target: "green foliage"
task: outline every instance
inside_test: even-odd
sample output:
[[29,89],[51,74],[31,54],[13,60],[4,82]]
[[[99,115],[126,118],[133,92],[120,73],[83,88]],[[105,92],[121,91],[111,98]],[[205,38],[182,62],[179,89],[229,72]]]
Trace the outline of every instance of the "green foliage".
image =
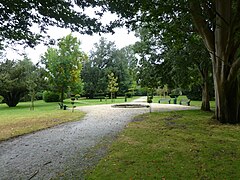
[[83,52],[81,51],[80,46],[80,42],[74,37],[71,34],[61,39],[58,44],[58,48],[49,48],[42,59],[42,60],[46,67],[49,73],[48,76],[50,81],[53,86],[54,89],[61,93],[61,97],[60,101],[63,102],[63,97],[64,93],[68,91],[69,87],[73,93],[80,93],[80,92],[82,88],[82,84],[80,76],[83,61],[87,60],[87,55]]
[[118,91],[119,90],[117,81],[118,79],[118,78],[114,76],[114,73],[110,73],[108,76],[108,81],[109,79],[108,84],[108,91],[112,93],[114,93]]
[[28,79],[32,74],[32,72],[28,70],[35,68],[34,67],[33,63],[29,59],[25,57],[22,61],[5,60],[1,62],[0,63],[0,85],[1,89],[0,90],[0,95],[4,96],[5,101],[9,107],[15,107],[23,96],[27,93],[28,89],[28,85],[27,83]]
[[36,100],[42,100],[43,98],[43,93],[41,92],[37,92],[35,96],[36,98]]
[[54,92],[50,91],[44,91],[43,94],[43,100],[46,102],[59,102],[60,96],[59,97],[59,93]]
[[168,87],[169,86],[165,85],[161,88],[159,87],[156,91],[157,95],[160,96],[164,96],[168,95],[168,90],[169,92]]
[[181,95],[182,93],[181,89],[180,88],[176,88],[176,89],[171,90],[171,94],[177,95]]
[[[59,0],[49,1],[27,0],[23,1],[9,0],[1,1],[0,12],[1,10],[0,18],[1,22],[0,27],[1,31],[0,38],[1,43],[5,41],[14,42],[16,41],[21,44],[26,44],[32,47],[40,42],[40,40],[45,40],[50,37],[46,35],[47,33],[48,26],[56,26],[65,28],[69,28],[73,31],[78,31],[76,32],[91,34],[95,32],[101,32],[112,31],[110,26],[107,27],[107,29],[103,27],[98,18],[101,14],[96,11],[96,15],[95,18],[91,18],[84,13],[75,10],[72,6],[76,6],[82,9],[88,7],[93,7],[97,4],[94,2],[90,3],[86,1],[71,1],[65,1]],[[32,31],[34,25],[34,29],[38,28],[38,31]]]
[[113,72],[118,79],[117,83],[119,88],[118,94],[124,95],[133,84],[133,79],[136,73],[135,72],[134,67],[136,67],[134,64],[136,59],[133,52],[131,47],[126,47],[122,49],[118,50],[113,42],[108,42],[105,38],[101,38],[99,43],[95,44],[94,48],[91,52],[89,61],[84,63],[82,72],[82,76],[84,84],[84,89],[86,96],[92,98],[98,93],[108,94],[107,88],[108,84],[108,74]]
[[4,99],[4,97],[2,96],[0,96],[0,103],[2,103]]
[[111,94],[111,99],[115,98],[112,96],[119,90],[117,80],[119,79],[116,77],[114,77],[114,73],[110,73],[109,75],[108,73],[108,90]]
[[130,92],[126,92],[128,93],[125,93],[125,96],[128,98],[130,98],[134,95]]
[[[183,51],[186,47],[178,45],[184,44],[177,41],[184,42],[194,45],[194,41],[190,43],[188,41],[196,38],[195,32],[200,36],[202,41],[197,42],[204,42],[205,50],[199,46],[202,49],[192,49],[191,46],[187,45],[188,52],[195,54],[194,59],[198,59],[200,54],[204,55],[202,60],[209,55],[205,62],[198,64],[203,81],[203,110],[209,110],[208,85],[211,72],[213,77],[216,94],[217,106],[216,116],[220,122],[236,124],[240,122],[240,107],[239,94],[240,89],[238,88],[239,80],[237,77],[239,73],[240,65],[239,57],[240,39],[239,27],[240,23],[240,1],[211,1],[207,0],[199,1],[190,0],[168,1],[163,1],[147,0],[126,2],[117,0],[106,0],[106,8],[113,12],[117,13],[121,22],[134,29],[141,27],[150,29],[153,36],[156,35],[158,40],[165,39],[169,45],[169,41],[173,46],[181,49],[180,54],[184,56]],[[177,81],[190,76],[179,76]],[[188,57],[187,64],[192,62],[191,56]],[[176,72],[186,72],[181,69]],[[179,56],[170,56],[177,59]],[[212,71],[209,71],[209,67],[212,67]],[[189,66],[184,69],[189,69]]]
[[138,86],[136,89],[135,94],[137,96],[147,96],[147,91],[149,90],[145,87]]
[[201,101],[202,100],[202,96],[201,87],[197,86],[193,86],[192,85],[191,90],[187,91],[186,94],[187,98],[193,100],[197,100]]

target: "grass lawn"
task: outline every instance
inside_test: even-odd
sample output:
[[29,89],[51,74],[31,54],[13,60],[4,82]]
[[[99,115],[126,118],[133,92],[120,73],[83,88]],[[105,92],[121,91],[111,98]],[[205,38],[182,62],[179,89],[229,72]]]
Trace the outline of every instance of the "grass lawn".
[[114,142],[109,151],[109,154],[103,159],[100,162],[95,169],[88,173],[86,179],[121,179],[125,180],[134,179],[219,179],[240,179],[240,126],[224,125],[219,124],[210,118],[214,115],[210,112],[202,112],[198,110],[192,111],[184,111],[146,114],[136,117],[135,122],[129,124],[127,128],[120,134],[116,142]]
[[[5,104],[0,104],[0,141],[4,140],[21,135],[50,127],[63,123],[67,122],[80,120],[84,115],[84,113],[79,111],[74,111],[74,114],[70,111],[64,111],[59,109],[58,103],[46,103],[42,101],[35,101],[35,110],[30,112],[30,102],[21,102],[15,107],[10,108]],[[119,97],[112,102],[110,99],[100,101],[99,99],[86,99],[82,98],[75,101],[75,105],[78,106],[90,105],[103,104],[120,103],[125,101],[125,97]],[[71,102],[68,98],[64,103],[71,109],[72,105],[71,106]],[[128,98],[129,102],[135,98]],[[139,97],[134,97],[137,98]]]
[[16,107],[9,108],[6,104],[0,104],[0,141],[4,140],[24,134],[47,128],[59,124],[66,122],[80,120],[84,116],[84,112],[76,111],[75,112],[59,110],[59,107],[57,103],[46,103],[42,101],[35,101],[35,111],[30,111],[30,102],[19,103]]

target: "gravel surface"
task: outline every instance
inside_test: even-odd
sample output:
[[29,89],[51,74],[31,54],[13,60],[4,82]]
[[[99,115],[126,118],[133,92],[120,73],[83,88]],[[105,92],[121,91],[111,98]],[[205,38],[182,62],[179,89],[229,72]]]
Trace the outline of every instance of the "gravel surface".
[[[123,129],[126,124],[131,121],[134,116],[144,113],[149,112],[149,108],[114,108],[109,105],[99,105],[95,106],[87,106],[76,108],[87,113],[85,117],[81,121],[63,124],[55,127],[19,137],[6,141],[0,143],[0,179],[47,179],[63,177],[76,177],[75,171],[77,168],[78,179],[83,179],[83,174],[86,169],[97,163],[102,156],[106,154],[107,150],[107,145],[111,143],[119,132]],[[190,107],[177,105],[159,104],[152,104],[151,107],[152,111],[161,111],[178,110],[193,109]],[[145,97],[135,101],[134,103],[140,103],[144,104]]]

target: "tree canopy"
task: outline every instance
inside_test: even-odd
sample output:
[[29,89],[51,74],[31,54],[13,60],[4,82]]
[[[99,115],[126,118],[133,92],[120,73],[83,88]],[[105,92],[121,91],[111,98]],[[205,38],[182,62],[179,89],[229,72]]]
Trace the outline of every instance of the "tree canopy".
[[108,74],[114,73],[118,80],[117,81],[119,89],[118,93],[122,95],[127,92],[133,83],[134,69],[130,69],[135,65],[133,65],[135,60],[134,53],[131,49],[131,47],[126,47],[122,49],[117,49],[115,43],[114,43],[103,38],[101,38],[99,42],[95,44],[93,49],[90,54],[89,61],[84,63],[83,67],[82,76],[84,84],[84,89],[86,94],[91,98],[99,94],[106,95],[108,92],[107,88],[108,84]]
[[[163,1],[161,0],[157,1],[153,0],[133,1],[105,0],[107,9],[120,15],[122,23],[124,23],[132,28],[141,27],[147,27],[151,29],[153,34],[158,34],[162,35],[170,29],[166,28],[165,24],[173,21],[181,23],[179,19],[183,20],[184,16],[189,14],[192,18],[191,23],[187,27],[198,33],[202,38],[203,42],[211,57],[212,64],[216,103],[216,108],[215,115],[218,120],[223,123],[240,123],[240,95],[239,80],[240,58],[239,54],[240,44],[240,1],[236,0],[208,1],[210,0],[179,0],[175,1],[171,0]],[[186,33],[183,28],[181,32]]]
[[28,86],[26,82],[31,75],[32,71],[28,71],[31,69],[35,68],[33,64],[29,59],[25,57],[22,61],[15,61],[6,59],[1,62],[0,65],[0,95],[4,97],[4,102],[10,107],[15,107],[19,102],[21,98],[25,95],[28,90]]
[[87,15],[85,10],[89,7],[94,7],[101,4],[100,2],[90,1],[85,1],[55,0],[49,0],[45,1],[33,0],[4,0],[0,2],[0,45],[3,45],[3,42],[16,42],[22,44],[26,44],[32,47],[38,43],[46,37],[46,31],[49,26],[56,26],[65,28],[69,28],[73,31],[81,33],[91,34],[95,32],[104,32],[108,31],[112,32],[112,28],[116,25],[113,21],[110,25],[103,26],[100,20],[102,13],[95,10],[95,17],[90,17]]
[[73,37],[71,34],[61,39],[58,44],[58,48],[49,48],[43,57],[42,61],[46,66],[46,68],[48,72],[48,77],[55,90],[56,91],[61,93],[61,100],[59,101],[63,102],[64,93],[67,92],[68,88],[70,88],[72,93],[80,93],[82,84],[80,74],[81,74],[82,64],[86,59],[87,61],[87,55],[83,52],[81,51],[80,47],[80,43],[76,37]]

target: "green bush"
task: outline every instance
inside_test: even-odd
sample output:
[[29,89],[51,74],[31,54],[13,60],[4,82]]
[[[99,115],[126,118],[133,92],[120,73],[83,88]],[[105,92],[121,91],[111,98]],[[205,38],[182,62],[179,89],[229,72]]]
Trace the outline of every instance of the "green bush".
[[125,92],[125,96],[128,98],[132,98],[132,93],[131,92],[127,92],[126,94]]
[[137,88],[135,91],[135,95],[138,96],[147,96],[147,89],[145,88]]
[[24,102],[31,101],[31,97],[27,94],[25,94],[20,100],[20,102]]
[[43,93],[41,92],[37,92],[35,96],[36,100],[42,100],[43,98]]
[[192,100],[201,101],[202,99],[202,91],[201,86],[195,85],[190,88],[192,89],[187,92],[186,93],[187,98]]
[[168,95],[172,98],[176,98],[175,97],[177,98],[180,94],[181,96],[182,92],[180,88],[176,88],[176,89],[171,90],[171,94]]
[[0,103],[3,103],[4,98],[1,96],[0,97]]
[[60,97],[58,93],[53,92],[49,91],[44,91],[43,94],[43,100],[46,102],[58,102]]

